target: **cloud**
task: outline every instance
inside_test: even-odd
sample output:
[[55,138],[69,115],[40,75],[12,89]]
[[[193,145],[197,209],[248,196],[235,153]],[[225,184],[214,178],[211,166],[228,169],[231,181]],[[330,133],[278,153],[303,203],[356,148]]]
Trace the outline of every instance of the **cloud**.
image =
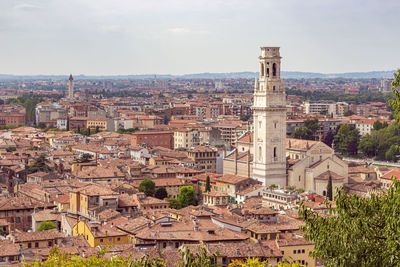
[[179,27],[177,28],[170,28],[166,31],[173,34],[181,34],[190,33],[191,31],[190,29],[186,28]]
[[171,34],[177,34],[175,35],[182,34],[208,34],[209,32],[210,31],[202,30],[195,30],[187,28],[181,27],[177,27],[175,28],[171,28],[167,29],[167,32]]
[[19,10],[28,11],[40,9],[41,7],[39,6],[27,3],[20,3],[22,4],[18,4],[14,6],[14,9]]
[[104,25],[106,26],[102,26],[100,30],[104,33],[121,33],[123,30],[121,26],[122,25]]

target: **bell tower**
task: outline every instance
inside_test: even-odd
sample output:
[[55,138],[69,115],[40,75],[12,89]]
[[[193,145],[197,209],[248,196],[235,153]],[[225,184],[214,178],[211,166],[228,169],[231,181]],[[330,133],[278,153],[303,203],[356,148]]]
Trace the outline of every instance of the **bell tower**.
[[286,171],[286,101],[284,81],[280,79],[281,56],[280,56],[279,47],[261,47],[261,56],[259,57],[260,71],[259,82],[257,78],[255,82],[253,112],[254,116],[254,139],[253,144],[254,148],[253,167],[253,178],[263,183],[264,187],[273,184],[282,187],[287,186]]
[[74,99],[74,83],[73,79],[74,80],[72,76],[72,74],[70,74],[69,79],[69,84],[68,97],[72,99],[73,97]]

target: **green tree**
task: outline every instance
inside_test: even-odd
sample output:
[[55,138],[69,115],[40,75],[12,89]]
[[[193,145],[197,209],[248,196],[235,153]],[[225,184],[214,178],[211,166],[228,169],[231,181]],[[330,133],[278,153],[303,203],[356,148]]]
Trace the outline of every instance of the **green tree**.
[[348,116],[354,115],[355,113],[353,111],[349,110],[345,112],[344,113],[343,115],[347,117]]
[[211,191],[210,178],[207,174],[206,180],[205,191],[206,192],[210,192]]
[[333,199],[333,194],[332,179],[331,175],[329,175],[327,187],[327,197],[331,202]]
[[93,157],[92,155],[87,153],[82,153],[84,154],[81,154],[77,161],[77,162],[82,163],[90,162],[90,161]]
[[146,196],[154,196],[155,192],[155,182],[150,179],[146,178],[140,183],[139,188],[138,188],[140,192],[144,192]]
[[351,129],[350,125],[346,124],[342,124],[339,130],[334,139],[335,145],[335,150],[340,153],[345,154],[356,155],[358,150],[358,146],[360,138],[359,133],[357,129]]
[[394,79],[392,82],[392,90],[394,98],[394,99],[389,100],[389,102],[394,110],[395,112],[395,116],[394,116],[397,122],[400,122],[399,118],[400,114],[400,91],[399,93],[400,85],[400,70],[399,68],[395,74],[394,72]]
[[47,159],[45,154],[40,154],[35,160],[32,166],[30,166],[27,170],[27,172],[28,174],[37,172],[41,171],[44,172],[48,172],[52,170],[52,168],[48,166],[49,160]]
[[191,186],[185,186],[181,187],[178,197],[178,201],[179,201],[182,207],[186,207],[190,205],[197,205],[197,199],[194,188]]
[[331,147],[334,139],[334,133],[330,130],[329,130],[324,139],[324,143],[328,146]]
[[397,157],[399,154],[399,149],[397,145],[391,145],[389,149],[389,150],[386,151],[385,156],[386,160],[394,162],[397,162],[398,157]]
[[373,130],[379,130],[383,128],[383,124],[378,120],[376,120],[373,125]]
[[293,138],[300,139],[306,139],[304,140],[308,139],[311,134],[311,132],[305,127],[299,127],[298,129],[297,127],[292,135]]
[[314,241],[315,249],[311,254],[314,258],[325,259],[324,266],[342,266],[346,267],[359,266],[400,266],[400,255],[398,252],[400,248],[400,219],[400,207],[399,203],[400,197],[400,182],[394,179],[392,184],[387,192],[371,193],[371,197],[360,197],[355,194],[346,194],[342,188],[335,194],[335,208],[328,204],[328,214],[321,215],[301,204],[299,212],[305,222],[305,226],[301,228],[305,233],[306,239]]
[[315,140],[315,135],[320,127],[319,122],[317,118],[312,118],[314,119],[306,119],[304,122],[304,127],[301,127],[297,128],[293,134],[293,138],[300,139],[311,140]]
[[176,199],[170,198],[166,200],[169,202],[169,207],[173,209],[181,209],[182,207],[181,203]]
[[376,135],[375,133],[371,133],[373,134],[368,134],[363,137],[360,142],[359,147],[359,148],[365,156],[370,157],[375,157],[377,154],[378,145]]
[[155,191],[155,195],[153,195],[157,198],[162,200],[168,197],[168,195],[167,191],[165,187],[160,187]]
[[39,226],[37,230],[39,232],[47,230],[56,229],[57,227],[53,222],[49,221],[42,221]]

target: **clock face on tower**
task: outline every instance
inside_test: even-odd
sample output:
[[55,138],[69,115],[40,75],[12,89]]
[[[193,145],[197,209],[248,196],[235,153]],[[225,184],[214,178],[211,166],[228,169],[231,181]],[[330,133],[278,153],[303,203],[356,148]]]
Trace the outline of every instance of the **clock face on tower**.
[[280,78],[281,57],[280,56],[279,47],[261,47],[261,54],[259,58],[260,66],[260,77],[255,82],[253,111],[254,117],[254,143],[253,178],[258,180],[267,186],[273,184],[283,187],[286,185],[286,100],[284,83]]

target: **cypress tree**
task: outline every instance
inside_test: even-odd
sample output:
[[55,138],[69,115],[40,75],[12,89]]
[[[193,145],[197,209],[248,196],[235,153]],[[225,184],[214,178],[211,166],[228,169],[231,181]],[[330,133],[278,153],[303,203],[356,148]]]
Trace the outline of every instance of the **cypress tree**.
[[331,175],[329,175],[327,187],[327,197],[331,202],[333,199],[333,192],[332,183],[332,179]]
[[210,192],[210,177],[208,176],[207,175],[206,180],[205,192]]

